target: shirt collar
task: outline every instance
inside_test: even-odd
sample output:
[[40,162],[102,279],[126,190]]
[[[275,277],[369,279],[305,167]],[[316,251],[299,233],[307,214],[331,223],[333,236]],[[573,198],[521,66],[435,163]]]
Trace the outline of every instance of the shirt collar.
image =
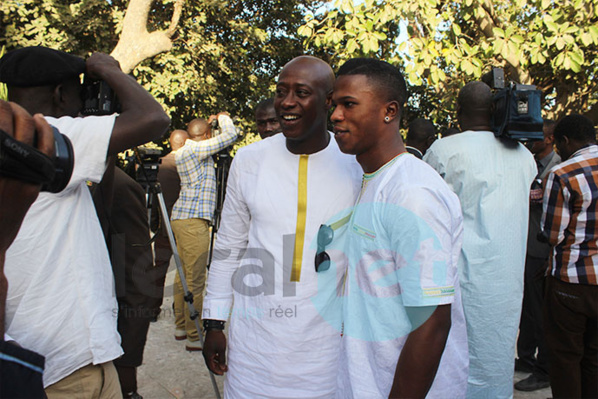
[[410,146],[405,146],[405,147],[408,151],[409,152],[415,155],[414,152],[417,152],[420,156],[421,159],[423,157],[423,153],[418,149],[414,147]]
[[598,150],[598,145],[593,143],[590,143],[582,147],[572,154],[569,159],[579,155],[591,152],[594,152]]
[[541,159],[537,161],[540,165],[544,168],[549,164],[556,152],[552,151],[550,153]]

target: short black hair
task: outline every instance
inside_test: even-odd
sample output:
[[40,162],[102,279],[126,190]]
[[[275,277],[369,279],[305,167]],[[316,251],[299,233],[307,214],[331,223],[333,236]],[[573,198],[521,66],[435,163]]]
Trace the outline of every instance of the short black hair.
[[380,93],[385,93],[387,101],[396,101],[403,107],[407,99],[407,90],[404,78],[400,71],[394,66],[384,61],[371,58],[353,58],[344,63],[339,69],[337,73],[337,77],[344,75],[364,75],[375,85]]
[[424,118],[417,118],[410,123],[407,134],[407,141],[420,142],[424,141],[430,137],[436,136],[436,129],[432,121]]
[[457,97],[457,105],[463,115],[472,116],[484,115],[488,117],[491,117],[494,96],[493,95],[490,86],[481,81],[472,81],[463,86],[460,90]]
[[593,122],[588,118],[582,115],[576,114],[567,116],[558,122],[554,129],[554,138],[560,140],[565,136],[580,143],[596,142],[596,131]]
[[274,108],[274,99],[272,98],[268,98],[261,101],[255,106],[254,113],[257,113],[258,111],[263,109]]

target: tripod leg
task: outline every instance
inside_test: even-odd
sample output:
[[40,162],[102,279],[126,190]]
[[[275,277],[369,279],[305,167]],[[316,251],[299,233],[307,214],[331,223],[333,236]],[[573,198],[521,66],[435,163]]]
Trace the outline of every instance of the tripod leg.
[[[178,274],[180,278],[183,289],[185,301],[187,302],[190,314],[190,317],[194,322],[202,346],[203,348],[204,342],[200,326],[199,321],[200,320],[198,311],[195,308],[193,304],[193,294],[189,291],[181,262],[168,216],[164,198],[162,192],[156,189],[162,216],[172,250]],[[217,385],[214,374],[208,369],[215,394],[218,399],[221,398],[218,386]]]

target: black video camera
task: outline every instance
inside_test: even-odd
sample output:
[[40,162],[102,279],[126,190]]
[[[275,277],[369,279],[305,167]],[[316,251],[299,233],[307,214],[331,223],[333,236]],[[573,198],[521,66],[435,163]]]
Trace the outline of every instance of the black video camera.
[[86,74],[83,83],[82,94],[83,108],[81,112],[82,115],[108,115],[121,112],[121,105],[116,95],[110,86],[104,80],[92,80]]
[[135,148],[135,158],[139,166],[136,172],[136,181],[145,187],[149,184],[157,182],[160,160],[162,153],[161,149],[140,146]]
[[496,137],[505,137],[524,142],[538,140],[543,140],[542,100],[542,92],[532,85],[524,85],[511,82],[505,86],[504,71],[500,68],[493,68],[490,72],[482,76],[482,81],[487,84],[495,91],[493,103],[494,107],[491,123],[492,129]]
[[61,192],[68,184],[72,175],[74,164],[74,154],[72,145],[69,139],[52,126],[55,143],[55,155],[52,159],[34,148],[16,140],[5,132],[0,129],[0,175],[28,182],[34,184],[42,184],[41,191],[53,193]]

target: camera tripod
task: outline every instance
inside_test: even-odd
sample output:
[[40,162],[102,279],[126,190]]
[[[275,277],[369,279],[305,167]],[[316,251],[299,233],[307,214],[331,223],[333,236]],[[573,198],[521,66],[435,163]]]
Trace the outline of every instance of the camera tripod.
[[[181,261],[177,248],[174,236],[170,222],[165,202],[160,183],[152,179],[148,179],[146,174],[146,182],[148,193],[148,199],[153,194],[158,198],[159,208],[163,224],[165,227],[174,258],[176,267],[182,286],[184,295],[184,299],[188,306],[190,317],[194,322],[195,327],[198,333],[200,344],[204,347],[204,341],[199,322],[200,318],[199,313],[195,308],[193,304],[193,293],[189,291]],[[208,369],[209,374],[216,398],[222,399],[213,372]],[[145,174],[142,161],[136,148],[135,153],[142,166],[141,170],[144,170],[143,174]]]
[[216,235],[219,229],[224,199],[226,192],[226,184],[230,167],[232,160],[229,154],[230,147],[228,147],[215,154],[213,157],[216,167],[216,180],[217,186],[216,208],[215,206],[210,242],[209,252],[207,264],[207,268],[209,269],[213,258],[213,248]]

